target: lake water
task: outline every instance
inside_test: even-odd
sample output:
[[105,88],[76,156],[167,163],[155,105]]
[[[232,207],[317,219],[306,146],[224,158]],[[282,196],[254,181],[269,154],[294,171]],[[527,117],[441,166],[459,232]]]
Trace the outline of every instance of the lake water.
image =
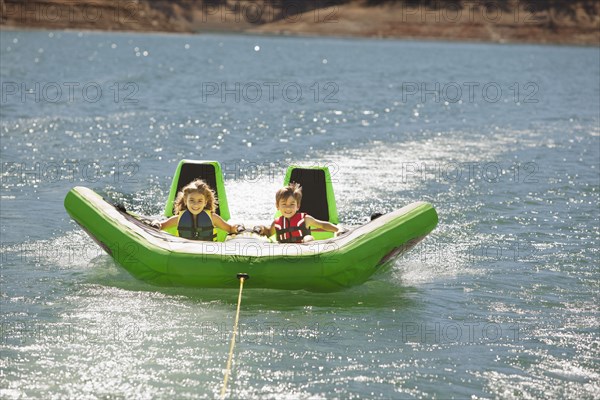
[[42,31],[2,31],[0,35],[2,100],[0,114],[2,178],[1,207],[1,325],[0,398],[213,398],[220,394],[238,290],[157,288],[136,280],[110,259],[66,214],[62,199],[73,186],[87,186],[144,214],[161,215],[176,163],[183,158],[217,160],[223,165],[233,222],[271,220],[275,192],[289,163],[330,166],[341,223],[348,226],[363,224],[372,211],[387,212],[421,199],[433,203],[441,221],[429,237],[387,271],[358,287],[332,294],[252,289],[251,279],[244,287],[239,335],[228,391],[230,398],[474,398],[600,398],[599,326],[600,60],[598,48],[213,35],[179,35]]

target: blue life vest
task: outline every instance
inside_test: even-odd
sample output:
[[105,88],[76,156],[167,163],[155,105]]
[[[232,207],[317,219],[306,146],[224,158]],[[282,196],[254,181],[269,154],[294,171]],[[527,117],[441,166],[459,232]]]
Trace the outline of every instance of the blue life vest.
[[216,230],[213,224],[211,214],[205,210],[194,216],[188,209],[179,214],[177,229],[178,236],[189,239],[207,241],[214,241],[216,237]]

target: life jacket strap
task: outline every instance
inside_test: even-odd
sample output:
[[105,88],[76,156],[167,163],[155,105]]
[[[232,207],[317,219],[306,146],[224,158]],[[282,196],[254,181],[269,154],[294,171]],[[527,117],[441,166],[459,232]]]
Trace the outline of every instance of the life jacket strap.
[[300,227],[287,227],[289,228],[278,229],[276,230],[278,234],[290,233],[295,231],[299,231],[304,230]]
[[215,228],[211,227],[198,227],[195,229],[188,227],[183,226],[178,228],[179,231],[184,231],[188,232],[193,231],[198,231],[202,232],[207,231],[211,231]]

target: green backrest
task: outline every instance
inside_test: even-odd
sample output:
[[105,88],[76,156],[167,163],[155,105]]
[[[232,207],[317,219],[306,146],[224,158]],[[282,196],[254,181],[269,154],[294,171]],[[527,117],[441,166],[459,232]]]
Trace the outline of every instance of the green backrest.
[[[182,160],[178,165],[174,175],[164,212],[165,216],[169,217],[173,216],[173,204],[177,194],[183,187],[191,182],[195,179],[202,179],[212,188],[216,195],[218,202],[218,206],[216,212],[219,215],[226,221],[230,220],[230,216],[224,184],[222,169],[218,161]],[[227,233],[217,228],[217,241],[224,241]],[[176,235],[176,229],[172,229],[168,232]]]
[[[327,166],[320,167],[320,166],[309,167],[297,166],[289,166],[283,183],[284,187],[293,181],[301,185],[303,194],[301,203],[300,212],[304,212],[317,219],[330,222],[334,224],[338,224],[338,216],[336,203],[330,174]],[[312,234],[316,241],[333,237],[334,233],[313,230]],[[281,215],[277,210],[275,218]]]

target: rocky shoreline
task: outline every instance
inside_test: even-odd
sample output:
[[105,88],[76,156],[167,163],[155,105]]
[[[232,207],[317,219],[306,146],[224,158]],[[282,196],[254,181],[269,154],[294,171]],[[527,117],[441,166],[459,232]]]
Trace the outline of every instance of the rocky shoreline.
[[542,1],[437,1],[319,0],[309,2],[298,0],[267,1],[175,0],[171,1],[131,0],[0,0],[1,28],[61,29],[176,32],[189,33],[218,32],[233,32],[258,34],[393,38],[497,42],[502,43],[551,43],[600,46],[600,2],[592,1],[552,2],[551,6]]

